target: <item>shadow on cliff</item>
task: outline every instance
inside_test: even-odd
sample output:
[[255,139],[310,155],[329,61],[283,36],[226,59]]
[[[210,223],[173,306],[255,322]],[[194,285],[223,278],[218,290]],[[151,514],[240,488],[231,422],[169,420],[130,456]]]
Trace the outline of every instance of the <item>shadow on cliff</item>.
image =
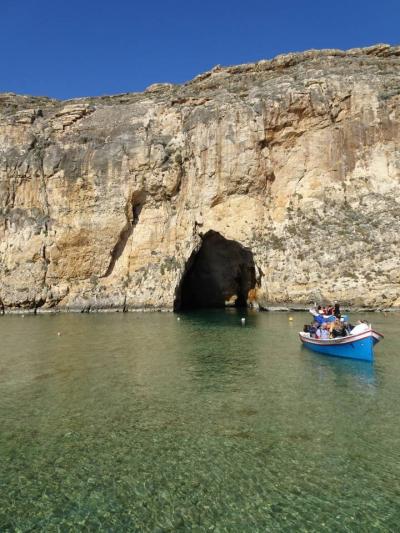
[[146,198],[145,194],[141,192],[137,194],[133,194],[125,206],[125,211],[126,223],[120,233],[117,241],[111,253],[110,263],[105,273],[102,277],[108,277],[113,271],[116,263],[121,256],[132,233],[139,220],[139,217]]
[[216,231],[209,231],[203,237],[200,249],[192,254],[187,263],[185,272],[177,289],[174,304],[174,311],[179,311],[200,308],[223,308],[228,306],[243,307],[248,306],[254,294],[257,282],[255,265],[252,252],[235,241],[226,239]]

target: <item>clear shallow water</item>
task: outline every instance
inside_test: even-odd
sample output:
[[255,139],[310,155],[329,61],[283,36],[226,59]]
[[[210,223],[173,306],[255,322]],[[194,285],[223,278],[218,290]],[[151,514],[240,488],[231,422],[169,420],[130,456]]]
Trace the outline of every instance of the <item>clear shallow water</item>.
[[115,314],[0,317],[0,531],[98,531],[398,531],[400,520],[400,366],[399,315],[366,315],[387,338],[377,346],[375,364],[332,359],[309,352],[300,346],[296,335],[309,316],[296,312],[292,323],[285,313],[247,313],[247,327],[240,327],[241,312],[204,311],[182,315],[180,321],[172,314]]

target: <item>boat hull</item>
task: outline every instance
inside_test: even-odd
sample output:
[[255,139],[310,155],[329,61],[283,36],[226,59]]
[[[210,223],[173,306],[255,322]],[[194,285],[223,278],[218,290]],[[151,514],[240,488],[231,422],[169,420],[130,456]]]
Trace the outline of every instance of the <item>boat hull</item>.
[[304,346],[312,351],[331,356],[355,359],[372,362],[374,359],[374,354],[373,347],[383,336],[371,329],[358,335],[351,335],[334,339],[322,340],[308,337],[307,334],[299,333],[300,339]]

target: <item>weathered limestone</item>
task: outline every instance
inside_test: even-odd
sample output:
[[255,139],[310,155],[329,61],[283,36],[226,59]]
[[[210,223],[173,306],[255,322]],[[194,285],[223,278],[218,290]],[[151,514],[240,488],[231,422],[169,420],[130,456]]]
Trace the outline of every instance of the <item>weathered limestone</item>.
[[172,309],[188,260],[201,246],[203,236],[212,230],[250,250],[253,256],[258,280],[250,299],[260,307],[335,298],[352,305],[379,308],[400,307],[400,48],[379,45],[365,49],[316,51],[278,56],[275,60],[225,68],[217,67],[184,85],[156,84],[143,93],[64,101],[7,94],[0,94],[0,305],[5,309],[92,309]]

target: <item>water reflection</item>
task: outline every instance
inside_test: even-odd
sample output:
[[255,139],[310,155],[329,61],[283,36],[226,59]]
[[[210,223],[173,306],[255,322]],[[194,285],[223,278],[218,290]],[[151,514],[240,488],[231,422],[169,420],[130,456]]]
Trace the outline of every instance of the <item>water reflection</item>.
[[374,363],[353,360],[349,359],[332,357],[310,353],[303,345],[301,349],[305,361],[318,375],[320,380],[332,381],[338,387],[347,387],[355,384],[368,387],[372,389],[376,388],[378,384],[378,379]]
[[[256,340],[250,333],[251,328],[256,328],[258,315],[244,310],[234,308],[223,311],[211,310],[192,311],[180,315],[182,326],[177,331],[177,339],[183,348],[184,358],[182,362],[188,374],[201,390],[221,390],[227,386],[231,386],[243,379],[251,377],[254,373],[256,366]],[[246,327],[241,326],[241,317],[246,317]]]
[[[377,530],[396,531],[400,520],[398,482],[400,474],[400,405],[397,401],[400,368],[396,318],[386,317],[381,331],[391,333],[378,349],[377,364],[329,358],[302,349],[296,334],[308,317],[300,312],[289,322],[287,314],[246,312],[237,309],[179,315],[166,314],[62,315],[54,317],[0,317],[0,334],[2,338],[0,396],[0,469],[4,490],[0,492],[0,530],[22,530],[199,531],[275,531],[320,530],[323,522],[327,531],[370,531],[372,523]],[[240,318],[246,316],[246,327],[241,327]]]

